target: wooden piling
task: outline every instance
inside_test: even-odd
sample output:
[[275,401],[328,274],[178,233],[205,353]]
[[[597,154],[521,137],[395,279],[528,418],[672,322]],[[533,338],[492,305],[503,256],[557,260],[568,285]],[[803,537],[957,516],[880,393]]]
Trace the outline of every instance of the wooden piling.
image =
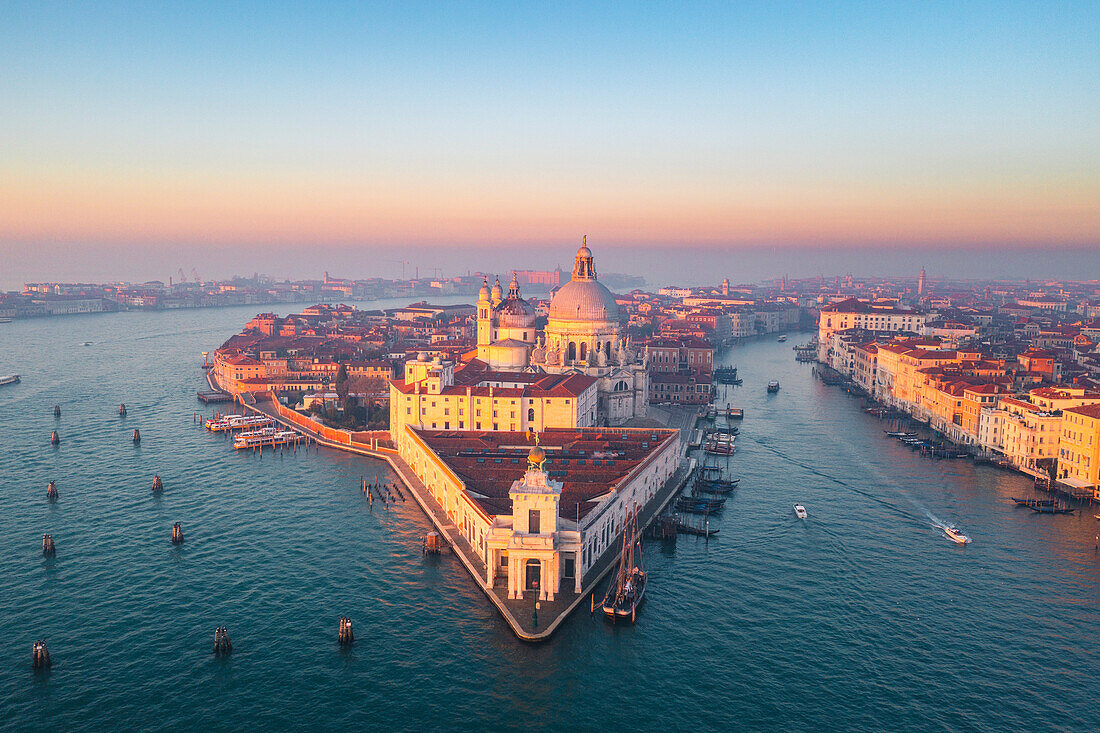
[[127,413],[126,405],[124,403],[119,405],[119,416],[122,417],[126,417]]
[[53,480],[48,483],[46,494],[48,500],[57,500],[59,496],[56,484]]
[[52,663],[47,647],[43,641],[39,640],[33,643],[32,648],[32,667],[36,670],[44,670],[50,667]]
[[354,633],[351,619],[345,616],[340,618],[338,634],[338,643],[344,646],[349,646],[354,643]]
[[159,475],[155,475],[152,484],[152,490],[154,494],[160,494],[163,490],[163,483],[161,479]]
[[215,656],[228,656],[232,651],[232,645],[225,627],[220,625],[215,631],[214,638],[214,652]]
[[59,405],[55,404],[53,409],[53,413],[55,418],[60,418],[61,414],[61,409]]
[[176,521],[173,525],[171,538],[172,544],[177,545],[182,544],[184,540],[181,523]]
[[54,430],[51,436],[51,444],[55,446],[60,445],[61,441],[58,431]]
[[134,429],[132,436],[132,442],[135,444],[140,444],[141,440],[140,433],[138,429]]
[[42,551],[43,555],[47,557],[53,557],[56,553],[55,544],[51,534],[43,534]]

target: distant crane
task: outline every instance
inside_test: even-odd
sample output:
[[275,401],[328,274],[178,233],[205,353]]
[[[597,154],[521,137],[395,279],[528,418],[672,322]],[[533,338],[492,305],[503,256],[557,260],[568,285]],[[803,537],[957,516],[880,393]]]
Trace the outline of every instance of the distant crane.
[[401,279],[404,280],[405,278],[405,266],[411,262],[404,260],[391,260],[389,262],[400,263],[402,267],[401,274]]
[[202,284],[202,279],[197,272],[195,268],[191,268],[191,274],[194,282]]
[[186,277],[184,272],[181,267],[178,269],[179,281],[181,284],[186,283]]

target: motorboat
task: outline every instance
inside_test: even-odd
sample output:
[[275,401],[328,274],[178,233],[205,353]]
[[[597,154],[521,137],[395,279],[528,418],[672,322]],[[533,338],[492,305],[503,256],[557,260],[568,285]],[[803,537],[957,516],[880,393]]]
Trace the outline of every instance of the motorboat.
[[804,506],[800,504],[794,504],[794,511],[797,517],[801,519],[805,519],[808,515],[806,510]]
[[961,533],[958,529],[948,526],[944,526],[942,529],[945,535],[950,539],[959,544],[964,545],[968,544],[972,541],[969,537]]
[[788,336],[784,334],[785,335],[780,335],[778,338],[778,342],[782,343],[787,341],[788,337]]
[[767,393],[772,394],[777,393],[780,389],[780,384],[778,380],[773,380],[768,383],[767,388]]
[[0,378],[0,386],[16,383],[19,383],[21,380],[21,376],[17,374],[12,375]]

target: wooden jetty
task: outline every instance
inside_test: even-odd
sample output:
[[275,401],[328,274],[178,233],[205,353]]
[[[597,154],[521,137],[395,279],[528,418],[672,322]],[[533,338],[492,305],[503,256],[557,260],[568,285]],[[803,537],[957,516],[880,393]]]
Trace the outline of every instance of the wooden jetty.
[[232,394],[218,390],[209,390],[207,391],[198,391],[196,394],[198,399],[205,404],[232,402],[234,398]]

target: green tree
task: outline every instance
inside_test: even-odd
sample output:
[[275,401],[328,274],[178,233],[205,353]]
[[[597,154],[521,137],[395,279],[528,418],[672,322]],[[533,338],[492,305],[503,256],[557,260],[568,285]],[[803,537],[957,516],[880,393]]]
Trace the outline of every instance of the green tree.
[[348,376],[345,364],[341,363],[335,378],[335,390],[340,401],[341,408],[346,408],[346,402],[349,391]]

